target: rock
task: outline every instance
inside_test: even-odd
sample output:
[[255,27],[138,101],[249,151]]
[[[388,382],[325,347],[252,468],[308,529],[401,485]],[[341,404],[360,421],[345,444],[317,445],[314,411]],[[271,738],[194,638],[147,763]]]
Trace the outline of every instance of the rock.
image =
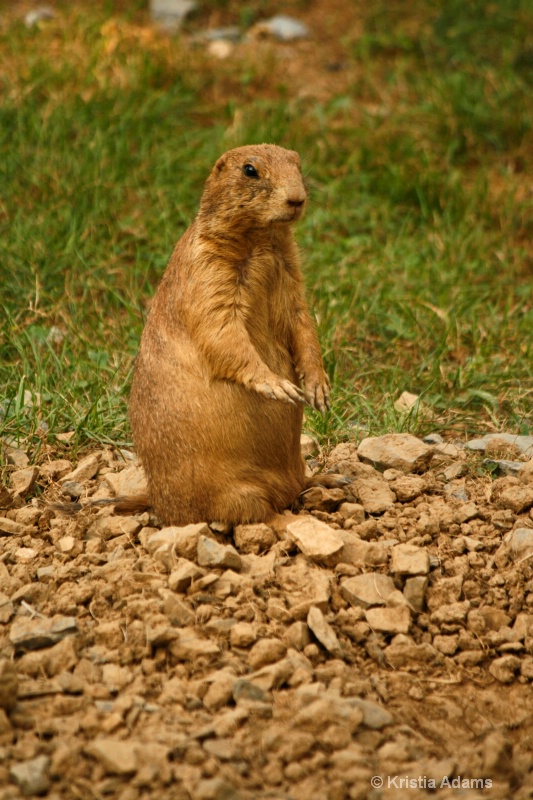
[[438,625],[463,623],[466,619],[467,614],[470,608],[470,602],[466,600],[464,601],[441,606],[432,612],[430,618],[433,623]]
[[50,778],[49,774],[50,762],[50,758],[44,754],[35,758],[25,761],[13,764],[9,771],[9,777],[19,788],[22,794],[27,797],[46,794],[50,787]]
[[248,647],[256,642],[257,638],[256,628],[252,624],[245,622],[238,622],[230,629],[230,643],[232,647]]
[[67,482],[78,482],[82,483],[93,478],[98,472],[100,465],[100,454],[90,454],[80,460],[76,468],[72,471],[63,476],[60,480],[61,485]]
[[39,470],[40,476],[49,480],[52,481],[56,480],[65,476],[72,472],[72,462],[66,459],[55,459],[40,465]]
[[398,544],[392,548],[391,553],[390,570],[392,574],[407,575],[428,575],[430,567],[430,561],[428,553],[426,549],[407,544]]
[[179,29],[187,16],[196,9],[197,5],[196,0],[150,0],[150,12],[152,19],[169,33],[174,33]]
[[288,608],[294,620],[306,620],[311,606],[317,606],[323,612],[327,611],[331,594],[330,580],[326,574],[315,567],[310,567],[303,556],[298,556],[290,565],[279,567],[275,572],[284,590]]
[[445,636],[443,635],[435,635],[433,639],[433,646],[441,653],[448,656],[453,656],[457,650],[458,646],[458,636],[454,635]]
[[177,639],[173,641],[169,644],[169,651],[176,660],[181,661],[194,661],[194,659],[201,657],[205,657],[210,660],[220,655],[220,649],[216,643],[198,636],[197,630],[193,627],[186,627],[179,630]]
[[281,41],[286,42],[309,37],[309,30],[305,24],[286,15],[276,15],[268,20],[260,22],[251,29],[251,34],[256,35],[269,35]]
[[104,479],[115,497],[136,497],[142,495],[147,495],[148,491],[146,476],[143,468],[139,465],[131,465],[119,471],[106,473]]
[[421,477],[414,475],[406,475],[397,478],[390,482],[390,485],[398,501],[404,503],[410,502],[423,493],[426,485],[425,480]]
[[417,576],[406,580],[403,592],[405,599],[416,612],[421,612],[424,607],[425,597],[428,585],[428,579],[424,576]]
[[379,566],[388,562],[391,546],[381,542],[367,542],[357,536],[355,530],[339,530],[338,532],[344,544],[343,548],[338,557],[338,563],[357,565]]
[[310,632],[307,624],[301,621],[295,622],[286,629],[284,635],[284,640],[288,647],[291,647],[299,651],[303,651],[306,646],[311,642]]
[[462,593],[463,581],[463,575],[459,575],[446,578],[441,578],[434,584],[428,588],[426,600],[429,610],[436,610],[441,606],[450,604],[458,601]]
[[233,786],[226,780],[222,778],[217,777],[213,778],[206,778],[199,781],[194,791],[194,800],[243,800],[241,792]]
[[467,442],[466,447],[471,450],[485,451],[488,445],[495,442],[510,445],[517,448],[523,454],[533,458],[533,436],[524,436],[505,433],[497,433],[495,434],[488,434],[482,437],[471,440]]
[[351,490],[363,507],[366,513],[371,514],[381,514],[390,509],[394,504],[396,498],[388,483],[378,476],[369,478],[358,478],[352,483]]
[[160,590],[160,594],[164,597],[164,602],[162,610],[164,615],[168,618],[172,626],[185,627],[194,624],[195,620],[195,615],[188,605],[174,595],[172,591]]
[[433,448],[410,434],[387,434],[380,437],[370,437],[363,439],[357,450],[358,457],[364,462],[376,467],[382,471],[386,469],[396,469],[404,473],[420,472],[426,469],[433,455]]
[[142,527],[138,519],[132,516],[120,515],[104,516],[95,521],[89,528],[87,534],[87,538],[96,537],[101,538],[106,541],[113,538],[124,535],[133,539],[138,534]]
[[317,455],[319,451],[319,447],[317,442],[315,438],[307,434],[302,434],[300,438],[301,451],[304,458],[312,457]]
[[507,775],[513,774],[513,763],[512,742],[499,731],[495,731],[487,735],[483,743],[483,775],[492,776],[497,779]]
[[533,554],[533,528],[516,528],[511,533],[506,536],[504,540],[510,545],[511,557],[515,560],[521,559]]
[[336,658],[342,658],[343,652],[339,641],[332,627],[327,622],[321,610],[314,606],[308,611],[307,622],[309,628],[323,647]]
[[372,701],[359,698],[349,698],[349,702],[352,707],[359,709],[363,712],[363,725],[374,730],[379,730],[392,724],[394,721],[392,714],[378,704]]
[[499,475],[517,477],[519,477],[525,466],[524,462],[520,462],[507,460],[489,459],[484,459],[482,465]]
[[58,642],[66,636],[77,633],[78,629],[76,619],[72,617],[65,617],[58,615],[50,619],[33,619],[25,617],[19,617],[12,623],[9,635],[9,640],[16,650],[33,650],[48,647]]
[[255,643],[248,654],[248,662],[252,669],[257,670],[264,666],[278,661],[284,657],[286,653],[286,646],[279,639],[271,638],[262,638]]
[[387,633],[404,634],[408,632],[411,621],[411,617],[408,607],[404,606],[398,606],[390,608],[370,608],[365,611],[365,616],[368,623],[371,628],[376,631],[382,631]]
[[238,553],[232,545],[222,545],[205,535],[200,535],[198,540],[197,555],[199,565],[208,568],[227,568],[238,571],[241,569],[242,565],[241,559]]
[[97,738],[84,747],[84,752],[88,755],[96,759],[106,774],[119,775],[132,775],[139,769],[139,763],[136,750],[138,746],[136,742],[130,741],[120,741],[108,738]]
[[29,526],[20,523],[8,518],[0,517],[0,534],[17,535],[27,535],[33,533],[33,528]]
[[169,588],[173,591],[181,593],[185,593],[190,586],[192,582],[197,580],[205,574],[205,570],[199,567],[194,563],[187,559],[182,558],[177,560],[175,567],[171,571],[168,581]]
[[521,662],[519,658],[513,655],[506,655],[492,661],[489,667],[489,672],[495,679],[501,683],[510,683],[514,680],[515,676],[520,670]]
[[344,544],[342,539],[338,532],[325,523],[311,516],[305,516],[287,525],[287,533],[305,556],[315,561],[331,565],[336,563],[338,555],[342,549]]
[[238,679],[233,682],[232,692],[235,703],[240,704],[249,702],[254,703],[266,703],[268,699],[265,690],[246,679]]
[[239,525],[234,528],[234,543],[241,553],[252,554],[258,555],[270,549],[277,541],[277,537],[271,528],[267,524],[259,523],[255,524]]
[[7,659],[3,658],[0,661],[0,709],[11,710],[17,705],[18,683],[17,673],[14,664]]
[[339,506],[338,511],[345,520],[349,519],[353,520],[354,524],[362,524],[365,520],[365,512],[363,506],[357,503],[348,502],[344,502]]
[[365,608],[378,605],[385,605],[390,594],[396,590],[393,580],[388,576],[376,572],[372,572],[349,578],[341,583],[340,590],[343,597],[351,604]]
[[16,497],[24,497],[32,490],[39,473],[38,467],[28,467],[28,468],[12,472],[10,478],[10,485]]
[[498,506],[505,509],[509,509],[515,513],[520,514],[529,509],[533,504],[533,485],[523,485],[515,478],[502,478],[496,480],[493,485],[492,492],[492,499]]
[[217,675],[215,679],[211,682],[207,691],[203,698],[204,707],[211,711],[216,711],[229,703],[233,697],[233,689],[235,682],[235,675],[227,671],[220,671]]
[[153,532],[148,535],[143,543],[148,552],[152,554],[161,547],[167,545],[175,555],[192,561],[196,561],[198,544],[200,536],[210,534],[209,529],[206,523],[200,523],[198,524],[191,524],[183,527],[173,526],[165,527],[158,531]]
[[75,500],[79,499],[85,492],[85,488],[83,484],[79,482],[75,481],[67,481],[62,484],[61,493],[65,496]]
[[416,644],[406,636],[406,641],[398,641],[402,636],[397,636],[389,646],[384,650],[385,659],[390,666],[395,669],[399,669],[411,665],[439,663],[443,661],[442,655],[437,650],[437,649],[428,643]]
[[4,624],[8,623],[13,616],[15,612],[15,608],[13,603],[8,596],[0,592],[0,624]]
[[337,508],[345,499],[344,493],[341,488],[332,489],[328,489],[321,486],[315,486],[306,490],[302,495],[303,505],[304,509],[311,510],[316,510],[326,512],[334,512]]

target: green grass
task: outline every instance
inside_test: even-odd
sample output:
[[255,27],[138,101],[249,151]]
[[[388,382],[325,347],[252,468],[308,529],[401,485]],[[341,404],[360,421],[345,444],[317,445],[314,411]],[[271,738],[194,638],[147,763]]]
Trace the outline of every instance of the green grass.
[[[317,316],[326,364],[334,387],[333,411],[324,420],[310,412],[306,424],[325,444],[352,436],[361,428],[375,434],[394,430],[475,432],[488,429],[530,432],[533,418],[532,196],[530,186],[533,146],[533,13],[528,2],[419,2],[376,3],[356,9],[365,26],[342,25],[343,80],[327,100],[309,102],[290,86],[275,51],[257,59],[252,52],[220,63],[178,40],[163,40],[150,30],[142,3],[126,14],[98,4],[77,11],[65,3],[54,20],[30,31],[15,17],[0,22],[0,302],[5,320],[0,333],[0,437],[21,442],[36,458],[43,446],[56,445],[55,434],[75,431],[70,447],[81,448],[93,442],[128,443],[126,407],[131,371],[149,299],[176,240],[194,216],[205,177],[219,154],[232,145],[270,140],[300,150],[311,189],[311,208],[296,232],[303,251],[310,303]],[[393,404],[404,389],[419,395],[429,411],[404,415]],[[240,23],[243,10],[223,2],[218,9],[228,23]],[[249,3],[247,19],[261,18],[265,5]],[[189,23],[191,31],[205,24],[200,16]],[[305,6],[294,3],[296,17]]]

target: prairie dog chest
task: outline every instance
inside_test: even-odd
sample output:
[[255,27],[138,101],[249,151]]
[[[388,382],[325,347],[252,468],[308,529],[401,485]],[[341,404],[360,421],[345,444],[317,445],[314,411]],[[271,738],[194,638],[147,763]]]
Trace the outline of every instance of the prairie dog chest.
[[241,296],[245,299],[246,311],[246,320],[250,333],[259,332],[284,343],[290,337],[295,310],[295,289],[294,282],[282,253],[268,249],[257,249],[247,261],[242,274]]

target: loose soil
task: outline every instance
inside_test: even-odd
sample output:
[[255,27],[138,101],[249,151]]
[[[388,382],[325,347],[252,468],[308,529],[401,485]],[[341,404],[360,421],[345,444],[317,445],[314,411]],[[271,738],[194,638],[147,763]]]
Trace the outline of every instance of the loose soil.
[[[355,444],[340,444],[329,454],[308,455],[309,471],[328,469],[343,472],[351,481],[344,490],[316,488],[303,496],[299,505],[267,525],[240,526],[232,532],[204,524],[163,530],[149,510],[135,515],[117,515],[112,505],[85,505],[90,500],[140,486],[143,477],[130,452],[107,449],[88,454],[75,466],[50,451],[36,467],[27,466],[21,451],[11,451],[0,506],[0,799],[34,796],[25,771],[33,765],[40,779],[39,792],[48,798],[111,797],[123,800],[191,798],[277,798],[287,800],[410,797],[526,798],[533,795],[532,707],[530,682],[533,678],[533,462],[502,443],[496,457],[514,457],[520,477],[493,477],[481,462],[488,457],[452,444],[437,444],[419,474],[365,464]],[[79,495],[82,508],[69,515],[49,505]],[[379,574],[393,581],[386,593],[375,576]],[[362,575],[366,587],[355,589]]]

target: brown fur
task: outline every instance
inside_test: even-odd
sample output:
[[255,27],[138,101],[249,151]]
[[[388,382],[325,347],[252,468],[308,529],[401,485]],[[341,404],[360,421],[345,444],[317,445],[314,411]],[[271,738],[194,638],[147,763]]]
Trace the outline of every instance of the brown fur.
[[[328,404],[328,386],[316,332],[305,301],[299,257],[290,225],[302,216],[307,197],[297,153],[270,144],[236,148],[224,154],[217,162],[206,183],[198,215],[177,244],[153,300],[142,338],[134,372],[129,411],[135,446],[146,472],[152,505],[163,522],[178,524],[212,520],[235,523],[265,520],[292,503],[305,486],[304,463],[299,449],[304,401],[324,412]],[[259,177],[247,176],[242,168],[252,164]]]

